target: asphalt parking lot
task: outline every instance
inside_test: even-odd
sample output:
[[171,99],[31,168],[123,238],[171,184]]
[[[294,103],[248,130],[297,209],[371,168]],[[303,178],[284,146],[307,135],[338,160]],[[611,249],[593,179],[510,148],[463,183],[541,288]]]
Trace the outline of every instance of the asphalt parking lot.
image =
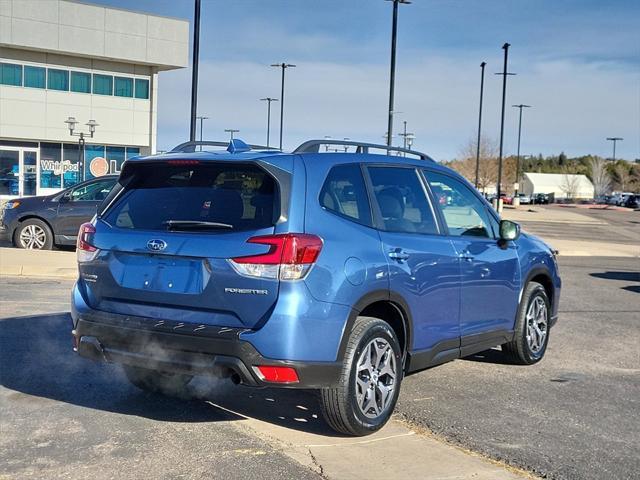
[[[293,429],[307,430],[322,435],[331,435],[317,414],[316,397],[303,391],[293,396],[267,390],[253,391],[222,382],[195,382],[188,399],[173,399],[144,394],[128,384],[116,366],[94,364],[74,357],[70,349],[68,306],[69,281],[4,277],[0,298],[1,426],[0,447],[0,478],[51,478],[90,475],[99,478],[118,478],[135,473],[136,478],[208,477],[213,478],[314,478],[316,474],[279,452],[266,440],[239,426],[241,417],[224,408]],[[504,365],[498,351],[491,351],[425,371],[405,379],[396,417],[406,419],[417,430],[428,429],[445,440],[550,478],[576,479],[633,478],[640,467],[638,455],[640,394],[640,261],[636,259],[574,258],[561,260],[564,283],[560,322],[553,330],[547,358],[534,368]]]

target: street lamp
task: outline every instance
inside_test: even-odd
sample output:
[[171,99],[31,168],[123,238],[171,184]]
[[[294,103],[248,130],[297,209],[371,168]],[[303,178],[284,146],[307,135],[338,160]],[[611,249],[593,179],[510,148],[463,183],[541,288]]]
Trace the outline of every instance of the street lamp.
[[[403,137],[403,146],[406,150],[407,149],[409,142],[409,137],[411,137],[411,142],[413,141],[414,135],[413,133],[408,133],[407,130],[407,121],[404,121],[403,123],[404,127],[403,132],[404,133],[398,134]],[[406,156],[406,153],[404,153],[404,156]]]
[[259,100],[263,101],[267,101],[268,103],[267,127],[267,142],[266,144],[267,148],[270,148],[270,119],[271,103],[274,102],[278,102],[278,98],[266,97]]
[[607,139],[605,140],[612,141],[613,143],[613,156],[612,161],[615,162],[616,156],[616,143],[619,141],[623,141],[624,139],[620,137],[607,137]]
[[503,149],[504,126],[505,110],[507,76],[511,75],[515,75],[515,73],[508,73],[507,68],[509,43],[505,43],[502,47],[504,51],[504,64],[502,73],[496,73],[496,75],[502,75],[503,77],[502,99],[501,114],[501,128],[500,133],[499,156],[497,188],[496,187],[498,203],[499,203],[501,191],[502,171]]
[[285,70],[288,68],[294,68],[297,66],[293,64],[288,64],[284,62],[277,64],[271,64],[271,67],[277,67],[282,69],[281,78],[281,87],[280,124],[280,128],[279,149],[282,150],[283,144],[283,130],[284,108],[284,99],[285,77]]
[[225,129],[224,131],[230,134],[230,141],[233,141],[234,137],[234,133],[237,133],[241,130],[235,129]]
[[480,65],[481,69],[480,101],[479,106],[479,115],[478,128],[476,160],[475,173],[475,186],[477,190],[479,181],[479,165],[480,159],[481,137],[482,112],[483,100],[483,96],[484,78],[486,62],[483,61]]
[[517,152],[516,175],[515,183],[518,185],[518,188],[516,188],[514,193],[516,197],[519,189],[519,180],[520,160],[521,131],[522,123],[522,112],[523,108],[531,108],[531,105],[520,104],[511,106],[515,108],[519,108],[519,122],[518,133]]
[[[209,117],[203,116],[198,116],[196,117],[199,121],[200,119],[200,142],[204,141],[203,140],[203,121],[207,119],[209,119]],[[202,145],[200,145],[200,151],[202,151]]]
[[395,80],[396,58],[397,30],[398,8],[398,4],[410,4],[411,2],[407,0],[386,0],[393,2],[392,28],[391,49],[390,72],[390,85],[389,98],[387,140],[387,145],[391,147],[391,143],[393,136],[393,120],[394,100]]
[[200,20],[201,4],[201,0],[195,0],[194,5],[194,28],[193,41],[192,64],[192,75],[191,98],[190,127],[190,141],[195,141],[196,133],[196,125],[198,86],[199,56]]
[[84,181],[85,177],[84,172],[84,164],[85,136],[87,135],[91,138],[93,138],[95,133],[96,127],[100,125],[95,120],[91,119],[85,124],[88,128],[88,134],[84,132],[75,132],[76,126],[79,122],[73,117],[68,117],[68,119],[64,121],[68,127],[70,135],[79,137],[78,142],[79,149],[78,154],[78,168],[81,173],[80,176],[81,177],[80,181]]
[[[348,152],[348,145],[344,145],[344,151],[345,153]],[[348,141],[351,139],[348,137],[344,137],[343,139],[344,141]]]

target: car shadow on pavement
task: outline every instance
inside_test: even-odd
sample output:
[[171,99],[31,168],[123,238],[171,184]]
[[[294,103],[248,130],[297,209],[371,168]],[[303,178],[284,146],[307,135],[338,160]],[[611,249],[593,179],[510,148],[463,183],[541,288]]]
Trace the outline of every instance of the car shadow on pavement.
[[259,389],[233,385],[229,380],[212,377],[195,377],[181,399],[143,392],[130,384],[119,366],[95,362],[80,357],[72,351],[70,317],[68,313],[53,314],[0,319],[0,385],[15,392],[4,397],[9,401],[20,401],[25,398],[23,394],[50,399],[83,407],[163,421],[180,422],[209,422],[239,420],[250,417],[287,427],[315,433],[335,436],[320,415],[318,399],[314,392],[293,390]]
[[596,272],[588,274],[593,277],[602,279],[622,281],[627,282],[632,282],[635,284],[621,287],[624,291],[625,290],[636,293],[640,293],[640,272],[626,271],[608,271],[604,272]]
[[503,365],[514,365],[509,360],[507,356],[503,354],[501,350],[496,348],[492,348],[466,357],[463,357],[462,360],[484,363],[489,363]]

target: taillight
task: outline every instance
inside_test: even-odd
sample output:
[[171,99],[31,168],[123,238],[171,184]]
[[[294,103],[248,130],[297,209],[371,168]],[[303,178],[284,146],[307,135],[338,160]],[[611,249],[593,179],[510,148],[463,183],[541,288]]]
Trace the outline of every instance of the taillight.
[[79,263],[91,261],[95,258],[99,251],[92,243],[96,230],[94,226],[90,223],[85,223],[80,226],[77,238],[76,250],[77,254],[77,260]]
[[277,383],[295,383],[299,382],[299,378],[295,369],[291,367],[271,366],[257,366],[255,368],[263,381]]
[[269,250],[262,254],[232,258],[231,263],[239,274],[253,277],[272,278],[278,278],[282,280],[297,280],[303,278],[317,259],[323,246],[322,239],[315,235],[290,233],[283,234],[260,236],[250,238],[247,243],[261,244],[270,246]]

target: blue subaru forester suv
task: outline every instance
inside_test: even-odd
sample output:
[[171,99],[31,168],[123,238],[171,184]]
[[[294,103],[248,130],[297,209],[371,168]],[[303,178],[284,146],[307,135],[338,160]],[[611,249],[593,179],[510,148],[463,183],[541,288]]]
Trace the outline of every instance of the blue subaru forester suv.
[[519,225],[502,219],[463,177],[418,152],[362,143],[330,141],[345,149],[338,153],[322,147],[327,141],[308,141],[291,153],[254,149],[235,139],[226,151],[191,142],[169,153],[127,160],[117,183],[92,222],[82,225],[78,238],[79,278],[71,294],[74,348],[83,357],[122,364],[130,382],[143,389],[172,394],[184,388],[194,375],[227,375],[235,382],[257,387],[274,386],[319,390],[324,417],[332,428],[345,434],[364,435],[382,428],[394,410],[404,375],[497,346],[515,363],[534,364],[544,356],[557,314],[561,283],[553,250],[536,237],[520,232]]

